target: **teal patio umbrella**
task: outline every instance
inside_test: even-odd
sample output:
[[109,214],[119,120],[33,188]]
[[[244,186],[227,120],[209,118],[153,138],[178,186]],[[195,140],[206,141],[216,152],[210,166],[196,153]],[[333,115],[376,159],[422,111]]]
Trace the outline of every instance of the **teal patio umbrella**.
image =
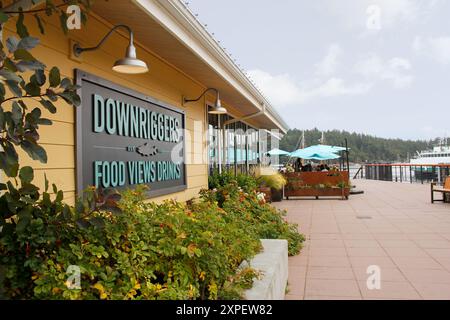
[[311,160],[327,160],[336,159],[340,158],[340,156],[334,153],[328,152],[312,152],[304,149],[300,149],[295,151],[290,154],[291,157],[306,159]]
[[325,145],[315,145],[308,147],[303,149],[303,150],[307,150],[308,152],[327,153],[336,153],[341,151],[345,151],[347,149],[344,147],[335,146]]
[[342,147],[329,146],[325,145],[314,145],[316,146],[311,146],[303,149],[299,149],[289,154],[293,157],[305,159],[322,160],[326,160],[337,159],[341,157],[336,153],[346,149]]

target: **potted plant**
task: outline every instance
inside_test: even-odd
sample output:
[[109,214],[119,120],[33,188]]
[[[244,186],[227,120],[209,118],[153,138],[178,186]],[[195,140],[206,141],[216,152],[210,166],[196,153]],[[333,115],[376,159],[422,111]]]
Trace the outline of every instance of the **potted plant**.
[[[283,188],[286,184],[286,180],[284,176],[280,173],[276,172],[268,175],[259,175],[258,181],[260,182],[260,191],[264,192],[269,194],[268,197],[270,201],[277,202],[282,201],[283,195]],[[261,188],[264,188],[264,191],[261,190]]]

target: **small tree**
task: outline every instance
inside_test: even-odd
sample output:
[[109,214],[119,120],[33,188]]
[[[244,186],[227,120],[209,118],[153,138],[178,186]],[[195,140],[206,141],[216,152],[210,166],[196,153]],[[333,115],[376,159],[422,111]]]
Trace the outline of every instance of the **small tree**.
[[[43,1],[33,0],[18,0],[6,7],[0,3],[0,168],[10,180],[5,183],[0,183],[0,279],[0,293],[9,298],[29,298],[33,296],[33,283],[32,272],[44,261],[45,257],[59,246],[63,240],[71,238],[66,228],[62,231],[60,227],[64,223],[75,226],[84,226],[88,223],[85,219],[100,206],[111,200],[108,196],[99,196],[94,192],[86,199],[86,203],[78,203],[75,209],[63,203],[63,194],[54,184],[52,190],[55,195],[53,200],[48,192],[49,186],[46,179],[44,192],[41,193],[38,187],[32,184],[34,173],[31,167],[20,167],[20,161],[17,149],[21,148],[31,159],[46,163],[47,159],[46,151],[39,143],[39,127],[43,125],[51,125],[52,121],[42,117],[42,107],[53,114],[57,112],[55,102],[62,98],[69,105],[76,106],[80,105],[80,98],[76,92],[77,88],[70,78],[62,78],[58,67],[48,67],[32,55],[31,50],[40,44],[39,38],[30,35],[25,24],[25,17],[31,17],[37,25],[42,35],[45,31],[41,15],[51,16],[59,14],[62,31],[67,32],[66,20],[67,16],[65,10],[68,5],[78,5],[81,10],[81,20],[86,22],[86,12],[89,8],[89,0],[64,0],[56,6],[52,0],[46,0],[41,9],[21,8],[21,4],[35,4]],[[5,24],[16,16],[15,31],[18,37],[13,35],[4,40],[3,32]],[[94,219],[92,223],[102,223]]]

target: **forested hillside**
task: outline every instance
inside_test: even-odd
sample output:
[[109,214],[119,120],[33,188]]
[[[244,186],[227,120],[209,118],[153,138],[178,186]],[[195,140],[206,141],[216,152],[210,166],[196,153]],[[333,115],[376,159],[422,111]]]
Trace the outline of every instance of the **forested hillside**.
[[[380,162],[407,161],[408,155],[411,157],[418,151],[430,148],[437,142],[437,139],[432,141],[418,141],[395,139],[391,139],[381,138],[369,135],[357,133],[351,133],[346,131],[333,130],[329,131],[324,131],[325,144],[342,146],[347,138],[348,146],[351,150],[350,157],[351,162]],[[303,131],[296,129],[292,129],[283,138],[280,143],[280,149],[291,151],[295,149]],[[319,144],[322,132],[316,129],[305,130],[305,141],[307,146]]]

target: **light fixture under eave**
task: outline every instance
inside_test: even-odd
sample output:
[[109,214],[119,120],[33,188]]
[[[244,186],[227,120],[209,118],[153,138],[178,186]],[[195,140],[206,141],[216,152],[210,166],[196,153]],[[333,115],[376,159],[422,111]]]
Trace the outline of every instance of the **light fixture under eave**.
[[222,106],[221,103],[219,91],[215,88],[208,88],[196,99],[189,99],[183,98],[183,104],[185,104],[191,102],[195,102],[197,101],[209,91],[211,90],[216,92],[216,100],[214,106],[207,112],[210,114],[225,114],[227,113],[227,109]]
[[83,48],[77,43],[74,45],[73,49],[75,56],[79,56],[82,53],[86,51],[93,51],[101,47],[104,43],[116,29],[121,28],[125,28],[129,33],[130,37],[130,41],[128,46],[126,50],[125,57],[120,59],[116,61],[112,67],[113,71],[126,74],[138,74],[145,73],[149,70],[147,65],[144,61],[137,59],[136,53],[136,49],[134,45],[134,36],[131,28],[125,25],[118,25],[113,27],[95,47]]

